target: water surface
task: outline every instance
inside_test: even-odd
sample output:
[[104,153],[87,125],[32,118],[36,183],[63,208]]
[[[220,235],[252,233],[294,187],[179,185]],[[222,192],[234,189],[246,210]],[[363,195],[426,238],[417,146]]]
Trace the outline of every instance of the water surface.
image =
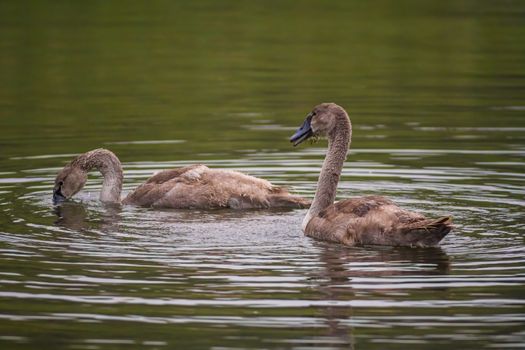
[[[343,1],[206,1],[190,2],[55,2],[3,1],[0,6],[0,345],[4,349],[364,349],[523,348],[525,343],[525,219],[525,31],[522,1],[380,1],[363,3]],[[107,207],[97,201],[101,175],[94,173],[83,192],[74,200],[54,209],[50,200],[55,173],[76,154],[102,146],[113,150],[123,161],[126,193],[158,170],[202,162],[211,167],[240,170],[288,187],[295,192],[312,198],[326,145],[325,141],[293,149],[287,139],[315,104],[334,100],[349,110],[354,126],[352,148],[340,182],[339,198],[373,194],[387,195],[404,207],[435,216],[452,214],[457,227],[438,248],[345,247],[306,239],[299,229],[305,210],[211,211],[158,210],[130,207]]]

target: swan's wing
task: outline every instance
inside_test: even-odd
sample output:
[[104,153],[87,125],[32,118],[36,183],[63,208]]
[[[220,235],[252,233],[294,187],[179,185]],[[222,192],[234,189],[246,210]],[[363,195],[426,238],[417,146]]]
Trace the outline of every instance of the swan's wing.
[[168,170],[157,173],[125,198],[123,204],[171,208],[223,208],[227,207],[236,209],[282,207],[302,208],[310,205],[310,201],[296,196],[290,195],[286,189],[274,186],[268,181],[238,172],[229,170],[210,169],[203,165],[195,165],[184,168]]
[[332,209],[333,214],[339,215],[341,214],[345,215],[349,215],[357,217],[361,217],[365,216],[372,211],[379,210],[392,209],[392,207],[397,207],[394,202],[385,197],[379,196],[367,196],[363,197],[358,197],[339,201],[335,203],[327,209]]
[[346,218],[346,222],[355,230],[361,232],[368,232],[377,229],[381,231],[394,231],[399,225],[410,224],[427,219],[423,215],[403,209],[389,199],[381,196],[368,196],[344,200],[336,203],[332,207],[337,219],[341,219]]
[[161,171],[157,173],[148,179],[144,184],[161,184],[169,181],[178,179],[184,181],[188,181],[197,180],[200,174],[204,171],[209,169],[205,165],[199,164],[195,164],[186,167]]
[[191,183],[198,182],[202,173],[208,169],[206,166],[198,164],[185,167],[161,171],[151,177],[144,183],[138,186],[134,191],[129,193],[123,201],[124,204],[134,204],[144,206],[151,206],[156,201],[170,191],[176,183]]

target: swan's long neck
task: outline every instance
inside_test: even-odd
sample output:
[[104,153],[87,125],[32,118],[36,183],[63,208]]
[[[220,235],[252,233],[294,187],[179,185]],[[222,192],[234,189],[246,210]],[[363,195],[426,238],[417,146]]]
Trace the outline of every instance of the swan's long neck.
[[120,203],[120,196],[122,188],[123,176],[122,166],[118,158],[110,151],[103,149],[96,149],[80,156],[77,160],[84,171],[88,172],[93,169],[100,171],[103,176],[103,182],[102,189],[100,193],[100,201],[107,203]]
[[328,134],[328,151],[324,161],[318,181],[317,188],[313,202],[302,224],[303,232],[311,219],[311,218],[316,217],[319,213],[330,205],[334,203],[336,196],[337,188],[344,162],[346,158],[351,139],[352,129],[347,113],[337,114],[336,120],[336,124],[332,131]]

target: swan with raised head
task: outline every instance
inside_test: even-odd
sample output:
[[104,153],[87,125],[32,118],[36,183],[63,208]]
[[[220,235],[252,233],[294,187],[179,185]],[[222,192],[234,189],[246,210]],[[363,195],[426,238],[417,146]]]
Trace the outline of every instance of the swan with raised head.
[[286,189],[273,185],[268,181],[231,170],[210,169],[204,165],[198,164],[176,169],[161,171],[150,178],[121,200],[123,173],[121,163],[114,153],[105,149],[95,149],[78,156],[66,165],[56,176],[53,194],[53,203],[57,203],[70,198],[82,189],[87,180],[87,173],[93,169],[99,170],[103,177],[103,182],[99,200],[106,203],[120,203],[147,207],[168,208],[184,208],[207,209],[226,208],[239,209],[262,208],[304,208],[310,206],[310,201],[298,196],[291,195]]
[[416,246],[418,247],[435,246],[452,230],[452,222],[450,217],[443,217],[436,219],[429,219],[420,214],[400,208],[393,201],[381,196],[368,196],[342,200],[334,203],[338,183],[351,140],[352,128],[348,115],[343,108],[333,103],[324,103],[315,107],[307,116],[303,124],[290,139],[294,146],[313,136],[328,137],[328,151],[321,170],[314,199],[303,221],[302,230],[308,236],[321,240],[336,242],[351,246],[362,245]]

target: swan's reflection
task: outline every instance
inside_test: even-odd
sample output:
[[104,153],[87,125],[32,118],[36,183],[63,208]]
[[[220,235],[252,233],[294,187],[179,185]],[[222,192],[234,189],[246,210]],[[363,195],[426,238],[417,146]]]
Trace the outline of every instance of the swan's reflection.
[[[341,245],[322,242],[313,243],[320,251],[319,258],[324,268],[311,275],[317,283],[316,287],[325,300],[345,300],[352,299],[356,296],[355,289],[351,287],[352,279],[356,277],[386,277],[400,275],[407,275],[416,276],[448,274],[450,269],[450,260],[446,253],[439,247],[431,248],[424,248],[370,247],[359,247],[349,248]],[[335,338],[342,348],[355,349],[354,331],[351,320],[353,314],[351,306],[329,306],[321,309],[327,325],[327,336]],[[399,264],[426,267],[419,269],[393,268],[379,268],[386,266]],[[378,268],[363,268],[369,262],[371,267],[378,264]],[[377,289],[377,293],[384,293],[386,289]]]
[[58,226],[65,227],[72,230],[83,230],[89,227],[87,220],[87,213],[86,209],[84,205],[80,203],[70,202],[65,202],[60,205],[54,207],[53,211],[57,217],[57,219],[54,223]]
[[84,203],[82,203],[71,201],[66,201],[57,206],[52,209],[57,217],[55,225],[67,228],[74,231],[84,231],[94,229],[105,230],[110,229],[115,227],[121,219],[121,210],[119,205],[103,205],[97,210],[89,210]]

